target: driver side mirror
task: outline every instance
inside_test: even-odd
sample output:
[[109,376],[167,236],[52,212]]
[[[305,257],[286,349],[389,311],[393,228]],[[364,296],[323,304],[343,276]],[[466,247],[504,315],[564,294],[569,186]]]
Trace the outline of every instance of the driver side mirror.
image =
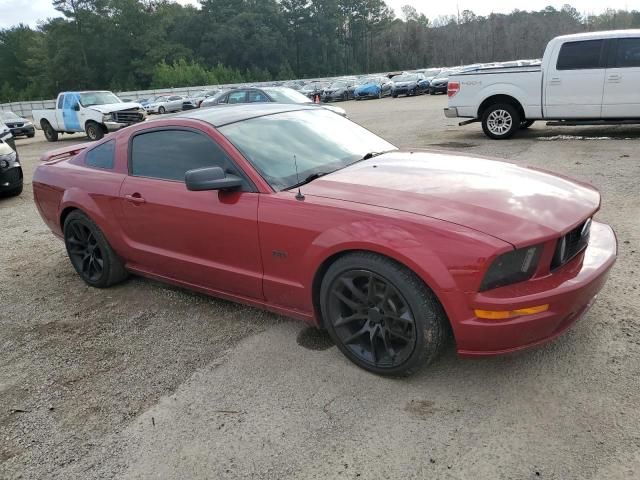
[[187,189],[191,191],[226,190],[231,190],[242,186],[243,180],[237,176],[225,173],[223,169],[219,167],[206,167],[187,171],[185,175],[185,182]]

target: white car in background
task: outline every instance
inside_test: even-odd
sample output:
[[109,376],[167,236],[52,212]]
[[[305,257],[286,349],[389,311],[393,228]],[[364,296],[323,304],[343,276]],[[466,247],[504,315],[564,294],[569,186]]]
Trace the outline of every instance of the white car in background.
[[155,98],[144,106],[147,113],[154,113],[163,114],[169,112],[175,112],[183,110],[183,103],[186,99],[182,96],[176,95],[163,95]]

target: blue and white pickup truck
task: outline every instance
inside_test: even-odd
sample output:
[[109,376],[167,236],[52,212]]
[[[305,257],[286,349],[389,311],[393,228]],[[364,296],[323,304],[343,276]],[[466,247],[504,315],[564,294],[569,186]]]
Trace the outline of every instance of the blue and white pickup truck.
[[57,141],[59,133],[68,133],[85,132],[90,140],[99,140],[107,133],[145,120],[146,114],[144,109],[139,103],[131,102],[123,102],[114,93],[107,91],[86,91],[82,92],[63,92],[59,94],[54,109],[32,110],[33,122],[36,128],[43,130],[48,141]]

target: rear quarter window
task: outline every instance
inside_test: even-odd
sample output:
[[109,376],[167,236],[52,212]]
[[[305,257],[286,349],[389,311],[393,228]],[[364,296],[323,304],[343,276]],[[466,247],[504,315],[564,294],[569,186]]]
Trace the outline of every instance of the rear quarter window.
[[111,140],[95,147],[88,151],[85,157],[85,164],[90,167],[104,169],[113,169],[114,165],[115,145],[115,141]]
[[602,48],[604,44],[604,40],[587,40],[589,41],[568,42],[563,44],[559,53],[556,68],[558,70],[571,70],[592,69],[603,68],[601,61],[601,56]]

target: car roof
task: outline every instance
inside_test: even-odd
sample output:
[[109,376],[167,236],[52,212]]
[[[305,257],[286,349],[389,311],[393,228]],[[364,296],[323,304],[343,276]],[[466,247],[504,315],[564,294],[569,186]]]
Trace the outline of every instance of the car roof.
[[302,104],[253,103],[253,104],[220,105],[206,108],[190,110],[175,115],[174,118],[186,118],[204,121],[212,125],[217,128],[229,124],[264,116],[294,111],[314,109],[314,106],[309,106]]

